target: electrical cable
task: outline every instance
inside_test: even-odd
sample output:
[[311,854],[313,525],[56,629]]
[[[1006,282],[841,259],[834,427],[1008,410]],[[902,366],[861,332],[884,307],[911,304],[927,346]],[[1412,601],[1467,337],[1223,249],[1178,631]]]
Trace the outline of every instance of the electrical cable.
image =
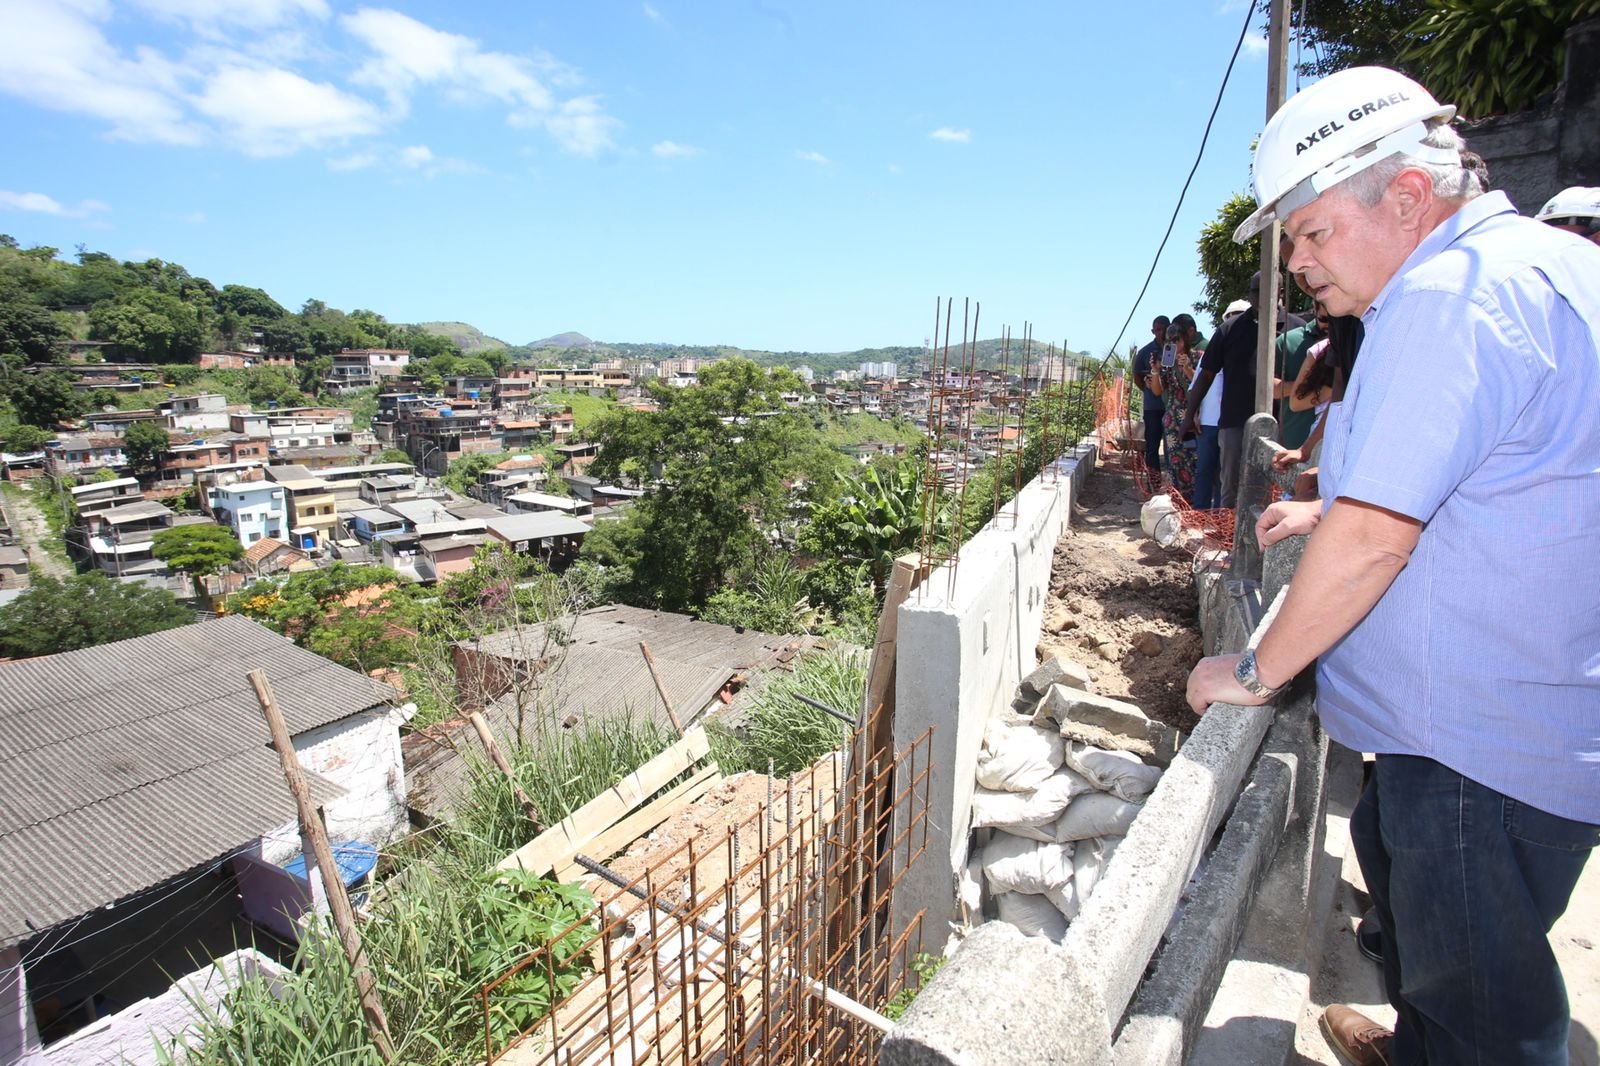
[[1109,349],[1109,355],[1114,356],[1148,288],[1163,252],[1174,228],[1188,190],[1202,160],[1213,125],[1237,59],[1250,29],[1251,20],[1256,10],[1257,0],[1252,0],[1246,11],[1239,37],[1226,69],[1215,101],[1206,125],[1194,163],[1185,180],[1167,227],[1143,284],[1116,339]]

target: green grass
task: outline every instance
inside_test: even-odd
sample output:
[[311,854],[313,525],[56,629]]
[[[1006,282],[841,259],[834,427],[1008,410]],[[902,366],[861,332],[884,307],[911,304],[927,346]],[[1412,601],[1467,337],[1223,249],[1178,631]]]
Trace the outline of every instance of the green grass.
[[858,447],[869,444],[886,443],[910,445],[925,437],[909,420],[902,419],[888,420],[863,412],[839,415],[830,412],[824,416],[820,430],[824,442],[833,447],[840,448]]
[[571,407],[574,417],[575,429],[581,433],[591,423],[617,406],[615,402],[606,398],[593,396],[585,392],[559,391],[551,391],[538,398],[543,402]]
[[37,486],[31,489],[9,482],[0,483],[0,489],[14,502],[10,509],[18,525],[23,520],[18,510],[28,507],[36,508],[44,517],[50,534],[40,539],[41,546],[50,556],[70,566],[71,562],[66,545],[65,532],[69,523],[69,509],[71,505],[63,499],[63,494],[53,490],[49,479],[37,479],[30,484]]
[[855,718],[864,697],[867,658],[865,652],[836,649],[809,654],[791,674],[768,674],[751,701],[748,719],[738,730],[714,724],[707,728],[714,756],[725,775],[747,770],[784,776],[802,770],[830,751],[840,750],[851,731],[845,723],[794,698],[798,692]]

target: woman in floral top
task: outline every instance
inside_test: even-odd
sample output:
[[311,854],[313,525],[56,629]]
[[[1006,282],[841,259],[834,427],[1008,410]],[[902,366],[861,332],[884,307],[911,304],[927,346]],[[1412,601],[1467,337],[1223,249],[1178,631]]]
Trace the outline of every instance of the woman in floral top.
[[1187,393],[1195,375],[1198,360],[1190,349],[1187,331],[1175,324],[1167,330],[1167,348],[1176,350],[1170,366],[1165,349],[1162,354],[1159,374],[1151,376],[1152,392],[1163,397],[1165,408],[1163,421],[1166,451],[1169,461],[1169,475],[1173,488],[1187,500],[1193,493],[1197,452],[1195,439],[1181,440],[1180,433],[1187,411]]

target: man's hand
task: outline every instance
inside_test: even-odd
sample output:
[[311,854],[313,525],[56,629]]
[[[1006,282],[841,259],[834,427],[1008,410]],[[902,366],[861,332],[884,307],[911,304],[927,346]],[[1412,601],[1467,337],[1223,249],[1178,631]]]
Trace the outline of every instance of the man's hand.
[[1196,715],[1203,715],[1211,704],[1219,702],[1244,706],[1264,705],[1265,700],[1244,689],[1233,676],[1241,655],[1225,655],[1205,658],[1198,663],[1189,676],[1187,686],[1187,702]]
[[1180,428],[1180,439],[1186,439],[1197,436],[1198,432],[1195,415],[1191,410],[1186,415]]
[[1296,500],[1307,500],[1317,497],[1319,493],[1319,467],[1311,467],[1297,475],[1294,484],[1293,495]]
[[1309,534],[1319,522],[1321,517],[1321,502],[1316,500],[1274,502],[1263,512],[1256,525],[1255,530],[1259,546],[1262,550],[1291,536]]
[[1279,450],[1272,458],[1272,465],[1275,470],[1287,470],[1306,461],[1303,448]]

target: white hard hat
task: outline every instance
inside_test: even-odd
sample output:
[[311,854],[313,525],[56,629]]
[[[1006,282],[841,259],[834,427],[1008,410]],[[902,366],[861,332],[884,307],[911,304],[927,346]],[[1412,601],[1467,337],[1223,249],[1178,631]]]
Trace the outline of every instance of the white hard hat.
[[1459,162],[1459,151],[1424,147],[1430,120],[1453,118],[1455,106],[1439,104],[1420,84],[1395,71],[1379,67],[1353,67],[1328,76],[1292,97],[1271,117],[1257,144],[1253,170],[1255,193],[1259,208],[1235,230],[1234,240],[1242,244],[1272,223],[1316,199],[1323,191],[1400,151],[1442,165]]
[[1553,196],[1537,213],[1536,218],[1541,221],[1558,220],[1567,218],[1580,219],[1600,219],[1600,187],[1573,186]]

